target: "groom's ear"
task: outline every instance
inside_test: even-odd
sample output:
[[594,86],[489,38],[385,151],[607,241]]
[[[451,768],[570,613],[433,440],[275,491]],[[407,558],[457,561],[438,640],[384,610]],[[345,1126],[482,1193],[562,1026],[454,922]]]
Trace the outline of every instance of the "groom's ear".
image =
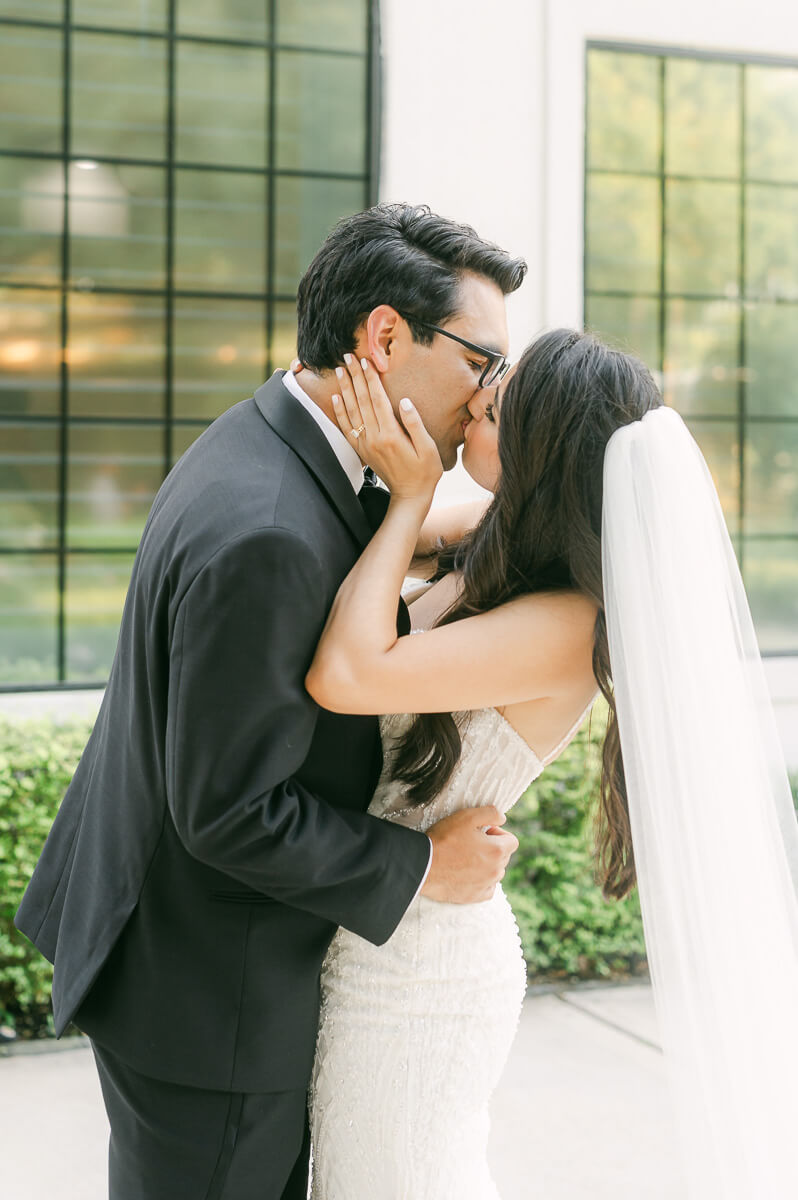
[[384,374],[397,365],[397,359],[402,356],[403,344],[410,335],[406,324],[399,316],[395,309],[388,305],[381,305],[371,311],[362,330],[362,340],[364,344],[364,352],[379,372]]

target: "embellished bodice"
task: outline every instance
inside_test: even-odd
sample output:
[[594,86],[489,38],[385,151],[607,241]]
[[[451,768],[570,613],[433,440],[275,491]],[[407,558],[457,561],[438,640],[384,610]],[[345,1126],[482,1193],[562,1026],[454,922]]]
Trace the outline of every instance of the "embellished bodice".
[[520,735],[495,708],[484,708],[472,712],[455,714],[462,740],[461,756],[449,779],[434,800],[421,806],[407,803],[405,784],[392,778],[395,751],[398,740],[406,731],[414,718],[406,714],[392,714],[380,718],[384,757],[383,771],[369,809],[370,814],[423,830],[461,808],[493,805],[503,812],[508,811],[545,766]]

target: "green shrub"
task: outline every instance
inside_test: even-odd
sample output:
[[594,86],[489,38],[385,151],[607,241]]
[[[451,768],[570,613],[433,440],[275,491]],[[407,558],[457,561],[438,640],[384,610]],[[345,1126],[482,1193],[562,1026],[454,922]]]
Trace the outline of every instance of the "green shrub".
[[581,731],[562,755],[537,779],[509,814],[507,825],[519,838],[520,846],[509,865],[503,884],[518,922],[531,981],[617,977],[646,971],[644,938],[637,889],[622,901],[605,901],[594,879],[593,854],[593,827],[598,800],[600,769],[599,755],[607,714],[597,706],[589,725]]
[[90,733],[89,724],[55,725],[51,722],[21,723],[2,721],[0,725],[0,1024],[12,1025],[21,1036],[40,1036],[52,1033],[50,1006],[51,966],[14,926],[13,918],[64,793]]

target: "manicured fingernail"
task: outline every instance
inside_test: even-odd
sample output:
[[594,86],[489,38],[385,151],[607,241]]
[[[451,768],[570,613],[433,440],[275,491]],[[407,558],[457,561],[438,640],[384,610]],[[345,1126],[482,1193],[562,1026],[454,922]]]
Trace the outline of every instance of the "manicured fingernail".
[[347,365],[351,365],[352,358],[351,354],[347,353],[345,354],[344,355],[344,360]]
[[341,367],[336,367],[335,372],[338,378],[341,379],[343,378],[343,368]]
[[409,398],[402,398],[400,401],[400,408],[406,411],[412,410],[413,406]]
[[360,362],[361,366],[364,371],[366,371],[368,366],[368,361],[365,357],[360,360]]
[[334,407],[338,407],[341,403],[341,399],[339,395],[333,393],[332,398],[332,402]]

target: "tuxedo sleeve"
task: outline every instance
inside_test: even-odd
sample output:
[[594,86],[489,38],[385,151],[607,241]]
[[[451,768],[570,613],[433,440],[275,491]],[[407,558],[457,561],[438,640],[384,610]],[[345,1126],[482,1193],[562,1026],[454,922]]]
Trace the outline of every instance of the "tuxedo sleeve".
[[203,567],[180,602],[174,624],[171,650],[166,758],[167,802],[178,833],[189,854],[272,898],[338,923],[378,945],[389,938],[419,887],[429,863],[430,843],[426,835],[363,813],[334,807],[300,785],[293,776],[307,756],[319,710],[304,688],[304,679],[326,618],[321,569],[310,548],[293,533],[271,528],[229,542]]

